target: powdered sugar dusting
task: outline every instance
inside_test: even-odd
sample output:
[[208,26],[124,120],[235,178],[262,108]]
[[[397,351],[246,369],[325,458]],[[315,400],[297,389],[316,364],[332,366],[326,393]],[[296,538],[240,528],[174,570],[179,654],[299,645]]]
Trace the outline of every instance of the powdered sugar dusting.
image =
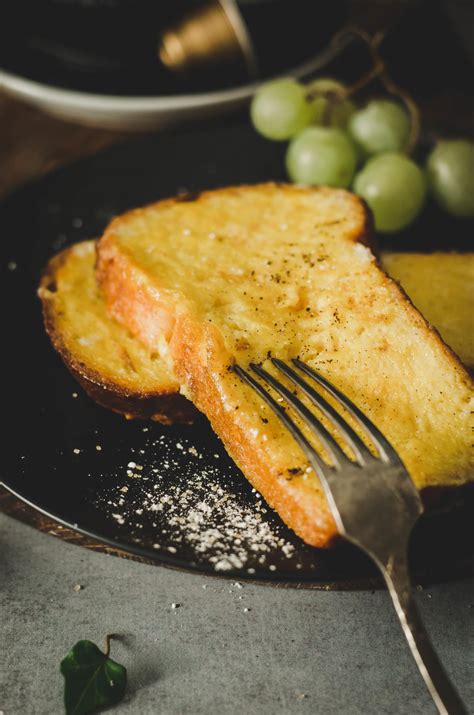
[[279,561],[295,557],[295,546],[282,535],[282,529],[259,494],[245,485],[247,494],[240,496],[232,482],[233,465],[214,451],[205,454],[189,441],[180,437],[179,441],[163,434],[156,438],[146,436],[145,449],[132,450],[117,474],[107,478],[108,484],[94,504],[120,527],[126,528],[136,543],[142,543],[142,533],[153,533],[153,543],[146,545],[163,554],[189,553],[195,564],[206,562],[218,573],[243,570],[250,574],[255,573],[255,567],[276,571],[275,553]]

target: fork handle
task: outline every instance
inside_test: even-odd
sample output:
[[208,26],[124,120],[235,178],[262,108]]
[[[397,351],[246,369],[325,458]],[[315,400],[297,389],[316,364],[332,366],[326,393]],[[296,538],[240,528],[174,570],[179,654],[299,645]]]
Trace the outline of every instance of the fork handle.
[[398,617],[416,663],[432,698],[441,715],[465,715],[467,711],[461,699],[450,680],[435,651],[429,639],[414,599],[409,574],[407,559],[403,558],[398,560],[382,569],[384,577]]

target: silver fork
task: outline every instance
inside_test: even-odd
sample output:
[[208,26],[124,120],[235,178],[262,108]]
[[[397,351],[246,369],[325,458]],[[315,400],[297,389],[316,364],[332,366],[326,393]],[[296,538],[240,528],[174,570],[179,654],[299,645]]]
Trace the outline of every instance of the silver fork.
[[[467,712],[460,698],[448,677],[430,642],[413,598],[409,573],[407,554],[410,535],[414,525],[423,510],[421,499],[403,463],[389,442],[363,413],[325,378],[299,359],[292,360],[293,367],[279,359],[271,358],[273,365],[290,380],[329,421],[349,447],[354,459],[349,459],[338,443],[318,419],[295,394],[260,365],[251,362],[250,369],[286,401],[315,435],[330,457],[331,466],[324,461],[289,415],[283,404],[274,399],[267,389],[247,371],[236,364],[233,368],[240,378],[253,388],[278,416],[303,450],[322,485],[340,534],[367,553],[378,566],[384,577],[397,614],[414,658],[431,696],[440,713],[453,715]],[[376,457],[360,437],[323,396],[304,378],[303,374],[324,388],[350,415],[377,451]]]

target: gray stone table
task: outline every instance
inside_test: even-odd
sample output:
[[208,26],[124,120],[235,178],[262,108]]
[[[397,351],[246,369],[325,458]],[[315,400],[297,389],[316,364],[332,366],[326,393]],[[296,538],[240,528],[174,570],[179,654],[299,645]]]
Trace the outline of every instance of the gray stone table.
[[[217,714],[381,713],[431,714],[435,712],[409,654],[386,592],[331,592],[280,588],[242,583],[178,572],[89,551],[43,534],[0,513],[0,711],[7,715],[52,715],[62,713],[62,678],[58,670],[59,662],[76,640],[88,638],[102,645],[105,633],[117,632],[123,640],[112,642],[112,656],[127,666],[129,677],[126,699],[111,712],[142,715]],[[433,586],[417,593],[417,599],[434,644],[470,709],[474,713],[473,580]]]

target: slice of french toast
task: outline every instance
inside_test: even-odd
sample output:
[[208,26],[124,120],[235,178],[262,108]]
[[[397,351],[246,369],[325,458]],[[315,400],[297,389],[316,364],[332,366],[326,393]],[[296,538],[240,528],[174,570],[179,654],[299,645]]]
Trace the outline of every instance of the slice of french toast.
[[45,326],[54,346],[71,372],[92,398],[101,405],[130,417],[150,418],[165,423],[177,421],[191,421],[197,412],[191,402],[179,394],[179,385],[157,354],[131,336],[127,329],[108,316],[105,302],[95,278],[94,267],[96,255],[95,241],[86,241],[65,249],[49,262],[42,276],[38,292],[42,302]]
[[381,255],[382,266],[391,277],[398,281],[419,311],[440,333],[445,342],[451,347],[465,365],[472,370],[474,366],[474,253],[435,252],[430,254],[416,253],[400,253],[386,252]]
[[[94,276],[95,244],[90,241],[75,246],[56,258],[44,275],[40,292],[43,302],[51,308],[49,322],[54,343],[61,349],[67,344],[67,351],[63,351],[65,362],[83,385],[90,396],[102,405],[123,413],[128,417],[154,418],[168,424],[177,421],[191,422],[195,411],[191,402],[179,396],[179,385],[170,374],[163,377],[166,391],[156,396],[156,383],[150,389],[150,397],[143,396],[143,386],[139,370],[124,386],[123,362],[118,360],[118,374],[114,372],[114,363],[104,357],[117,350],[125,330],[107,314],[102,293],[97,287]],[[388,274],[397,280],[420,311],[441,334],[467,367],[474,368],[474,332],[472,328],[472,285],[474,281],[474,254],[438,253],[432,254],[406,253],[381,253],[381,262]],[[94,336],[100,331],[106,342],[106,349],[99,352],[83,350],[90,330]],[[71,339],[76,322],[84,309],[89,317],[87,334]],[[53,277],[55,264],[67,264],[68,278],[64,280],[66,265],[62,266],[61,294],[51,296],[51,286],[58,282]],[[133,338],[133,350],[142,356],[144,348],[135,345],[137,339]],[[82,364],[82,374],[73,368],[73,364]],[[81,312],[76,308],[79,300],[82,307]],[[162,362],[162,370],[168,372]],[[148,365],[147,355],[143,358]]]
[[370,239],[370,221],[364,204],[354,195],[342,190],[268,184],[228,188],[182,199],[167,200],[129,213],[112,221],[99,242],[97,273],[112,314],[143,342],[159,354],[180,381],[183,391],[208,418],[229,452],[249,480],[294,531],[310,544],[327,547],[338,533],[318,480],[298,446],[262,400],[231,371],[232,364],[262,363],[272,372],[269,354],[287,360],[297,356],[326,376],[368,415],[398,450],[419,490],[462,485],[474,477],[471,444],[473,382],[459,361],[393,281],[386,276],[366,244]]

